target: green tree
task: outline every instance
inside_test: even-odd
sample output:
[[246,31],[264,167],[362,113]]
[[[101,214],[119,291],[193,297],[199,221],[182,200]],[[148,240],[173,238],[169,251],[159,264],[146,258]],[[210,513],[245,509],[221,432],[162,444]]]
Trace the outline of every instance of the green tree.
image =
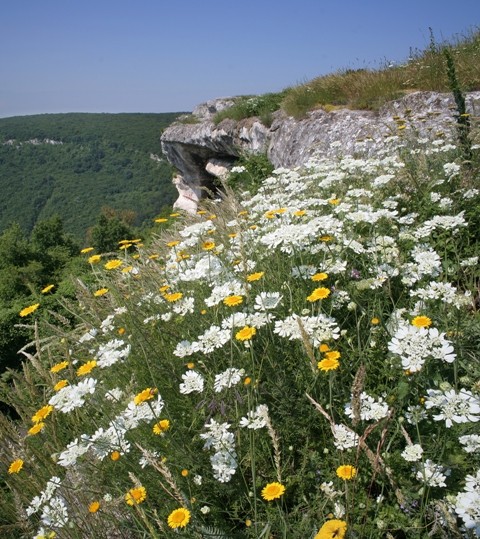
[[91,244],[98,252],[103,253],[118,250],[118,242],[123,239],[133,238],[134,233],[131,227],[115,212],[113,212],[109,209],[104,209],[101,214],[96,225],[91,229]]

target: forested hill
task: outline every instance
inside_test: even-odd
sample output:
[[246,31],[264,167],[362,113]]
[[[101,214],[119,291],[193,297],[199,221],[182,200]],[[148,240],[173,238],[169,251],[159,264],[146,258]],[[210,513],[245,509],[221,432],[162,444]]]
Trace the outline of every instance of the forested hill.
[[138,226],[149,221],[175,200],[176,194],[171,182],[171,168],[162,156],[159,139],[162,131],[181,113],[129,113],[113,114],[69,113],[11,117],[0,119],[0,233],[15,221],[28,233],[36,223],[57,214],[62,218],[65,230],[81,241],[87,229],[95,224],[102,209],[106,207],[129,213],[131,224]]

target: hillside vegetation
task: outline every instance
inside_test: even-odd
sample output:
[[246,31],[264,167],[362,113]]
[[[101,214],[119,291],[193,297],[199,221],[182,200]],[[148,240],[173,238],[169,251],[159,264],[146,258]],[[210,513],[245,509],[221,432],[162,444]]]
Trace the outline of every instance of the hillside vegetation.
[[449,92],[451,88],[447,73],[446,51],[453,57],[458,77],[462,84],[463,91],[480,90],[480,30],[476,29],[465,36],[459,37],[455,42],[436,43],[432,33],[430,45],[425,51],[411,50],[407,61],[397,65],[385,65],[378,69],[346,69],[318,77],[304,84],[289,88],[277,93],[269,93],[257,96],[244,96],[237,98],[237,103],[232,107],[217,114],[216,123],[225,118],[240,119],[257,115],[267,126],[271,121],[273,112],[282,108],[288,115],[300,118],[313,109],[322,108],[329,110],[341,107],[356,109],[376,110],[389,101],[400,98],[408,92],[421,90],[428,91]]
[[273,171],[252,183],[256,192],[230,192],[229,184],[241,185],[239,176],[249,168],[237,167],[227,183],[224,201],[206,203],[195,215],[181,217],[147,244],[126,237],[121,251],[95,254],[84,249],[84,264],[89,271],[76,280],[77,297],[56,297],[65,315],[54,320],[50,315],[53,298],[37,288],[16,313],[22,324],[35,330],[35,338],[22,351],[24,372],[10,372],[0,385],[0,398],[21,419],[13,420],[1,415],[0,480],[2,535],[14,539],[121,539],[184,537],[186,539],[473,539],[480,531],[480,320],[479,311],[480,145],[472,143],[471,134],[448,140],[445,135],[432,133],[432,139],[419,138],[414,124],[375,143],[383,144],[376,157],[338,155],[333,158],[312,160],[304,169]]
[[162,157],[159,140],[161,131],[177,117],[177,113],[159,114],[98,114],[73,113],[69,114],[50,114],[0,119],[0,188],[2,195],[0,202],[0,232],[16,221],[29,234],[36,223],[57,215],[61,217],[66,231],[83,243],[88,228],[95,224],[103,207],[130,212],[130,224],[138,227],[151,220],[176,199],[176,193],[171,182],[171,167]]

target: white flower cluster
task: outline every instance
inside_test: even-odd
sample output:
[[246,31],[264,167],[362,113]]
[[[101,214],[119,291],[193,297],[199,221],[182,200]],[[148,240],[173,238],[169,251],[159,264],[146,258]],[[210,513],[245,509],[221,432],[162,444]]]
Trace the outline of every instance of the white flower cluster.
[[100,345],[96,354],[97,364],[98,367],[103,368],[110,367],[118,362],[126,359],[130,353],[131,347],[130,345],[126,345],[124,341],[118,339],[114,339],[104,344]]
[[236,460],[235,443],[235,439],[234,434],[229,431],[230,424],[226,423],[219,423],[212,418],[205,426],[208,431],[199,435],[201,439],[205,440],[204,449],[212,449],[216,452],[209,458],[212,466],[214,478],[223,483],[229,482],[235,473],[238,465]]
[[338,339],[340,335],[340,329],[336,321],[332,318],[321,313],[316,316],[299,316],[295,314],[290,316],[283,320],[275,321],[274,333],[282,337],[286,337],[290,340],[302,340],[302,328],[311,339],[314,346],[317,346],[324,342],[327,342],[333,339]]
[[54,395],[47,403],[51,405],[56,409],[66,414],[76,408],[82,407],[85,402],[85,397],[89,394],[93,394],[95,391],[97,380],[93,378],[87,378],[77,384],[70,385],[63,388]]
[[469,391],[461,388],[458,393],[453,389],[445,391],[430,389],[427,392],[428,396],[425,401],[425,409],[438,408],[441,412],[433,416],[434,421],[440,421],[445,420],[445,426],[448,428],[452,427],[453,423],[463,423],[476,422],[480,420],[480,400]]
[[416,474],[416,479],[422,482],[431,487],[446,487],[446,479],[450,472],[440,465],[435,463],[429,459],[422,463],[419,463],[419,468]]
[[255,430],[263,428],[267,425],[268,419],[268,407],[265,405],[258,405],[255,410],[249,411],[246,417],[242,417],[239,422],[240,427]]
[[359,441],[358,435],[353,431],[342,424],[337,424],[333,426],[334,444],[337,449],[342,450],[349,449],[357,446]]
[[218,393],[225,389],[230,388],[239,383],[245,373],[244,369],[228,368],[223,372],[215,376],[214,387],[214,391]]
[[[387,416],[389,412],[388,406],[381,397],[377,401],[365,392],[362,392],[360,396],[360,419],[364,421],[371,421],[369,420],[377,421]],[[345,409],[345,413],[349,418],[353,418],[352,402],[346,404]]]
[[480,452],[480,435],[474,434],[470,435],[464,435],[459,437],[459,442],[464,446],[463,449],[468,453],[475,453]]
[[396,331],[388,344],[388,348],[390,352],[401,357],[402,368],[411,372],[417,372],[421,370],[426,360],[430,358],[441,360],[448,363],[452,363],[456,357],[453,347],[448,340],[445,339],[445,333],[441,333],[435,328],[430,328],[418,327],[402,323]]
[[463,521],[466,528],[475,532],[477,536],[480,536],[480,470],[477,470],[476,475],[467,475],[465,479],[466,484],[465,485],[464,491],[459,493],[456,498],[455,511]]
[[418,444],[409,444],[401,454],[402,458],[408,462],[415,462],[421,460],[423,452],[423,448]]
[[179,388],[181,394],[199,393],[203,392],[204,386],[204,380],[203,376],[199,373],[193,370],[189,370],[184,374],[182,375],[183,383],[181,383]]
[[[69,518],[67,508],[64,500],[61,495],[55,495],[61,485],[61,481],[59,477],[53,476],[48,481],[44,491],[39,496],[35,496],[26,510],[26,514],[30,516],[41,511],[40,519],[43,525],[53,528],[62,528],[68,524]],[[36,537],[40,537],[44,531],[42,526],[37,532]]]

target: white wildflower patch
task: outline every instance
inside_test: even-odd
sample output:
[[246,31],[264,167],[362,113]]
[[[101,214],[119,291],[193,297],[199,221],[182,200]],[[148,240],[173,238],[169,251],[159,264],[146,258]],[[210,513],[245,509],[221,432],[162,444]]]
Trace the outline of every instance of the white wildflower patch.
[[225,389],[228,389],[234,386],[240,382],[245,373],[245,369],[228,368],[223,372],[215,376],[214,387],[214,391],[218,393]]
[[475,531],[477,536],[480,531],[480,470],[477,470],[475,475],[468,474],[465,478],[465,486],[463,491],[456,496],[455,507],[455,511],[463,521],[466,529]]
[[336,448],[343,451],[357,446],[359,441],[358,435],[353,431],[344,425],[342,424],[337,424],[332,427],[333,431],[334,439],[334,444]]
[[64,387],[53,396],[48,402],[52,406],[63,413],[67,413],[76,408],[80,408],[84,405],[86,396],[95,392],[97,380],[90,378],[86,378],[85,380],[73,385]]
[[426,360],[430,358],[440,360],[451,364],[456,358],[452,344],[445,337],[445,333],[441,333],[435,328],[427,328],[408,325],[404,323],[397,330],[388,344],[388,348],[391,353],[400,356],[402,368],[411,372],[419,372],[422,368]]
[[239,423],[240,427],[245,428],[256,430],[262,428],[266,427],[268,420],[268,407],[265,405],[258,405],[255,410],[250,411],[246,416],[241,418]]
[[408,462],[414,462],[418,461],[422,459],[423,452],[423,448],[418,444],[412,444],[407,446],[401,454],[402,458]]
[[[364,421],[377,421],[387,416],[389,412],[388,406],[381,397],[377,400],[363,391],[360,396],[360,419]],[[346,404],[345,409],[345,413],[349,418],[353,418],[352,402]]]
[[429,459],[427,459],[422,463],[418,463],[418,470],[416,474],[416,479],[431,487],[447,487],[445,482],[449,473],[443,466],[435,463]]
[[427,392],[427,397],[425,401],[425,406],[427,410],[434,408],[439,410],[438,414],[433,415],[434,421],[445,421],[445,425],[448,429],[455,423],[468,423],[480,421],[480,399],[470,391],[462,389],[457,392],[453,389],[445,391],[430,389]]
[[184,374],[182,375],[183,383],[180,384],[180,393],[184,394],[197,393],[202,393],[204,388],[204,380],[203,376],[199,373],[193,370],[189,370]]

